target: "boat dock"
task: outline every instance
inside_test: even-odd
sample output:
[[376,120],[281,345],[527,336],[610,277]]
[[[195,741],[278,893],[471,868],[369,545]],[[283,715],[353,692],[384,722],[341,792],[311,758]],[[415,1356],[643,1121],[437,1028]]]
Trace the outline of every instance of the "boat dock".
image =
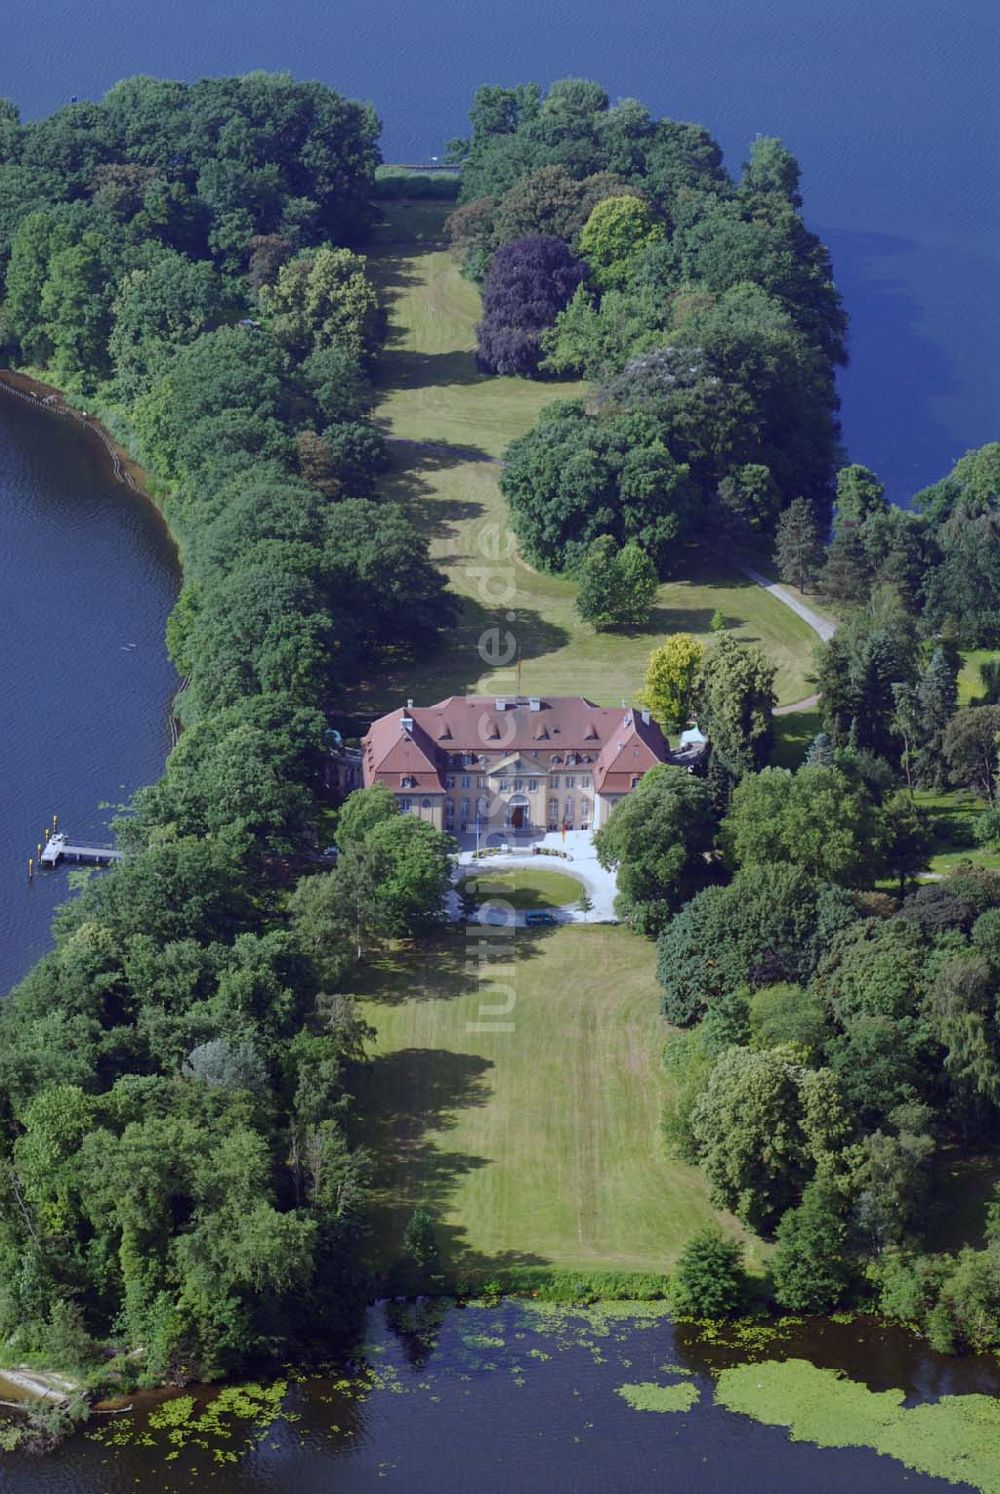
[[41,866],[56,867],[63,859],[101,865],[109,864],[123,859],[123,853],[113,848],[78,845],[71,844],[64,833],[56,833],[51,835],[41,852],[39,860]]

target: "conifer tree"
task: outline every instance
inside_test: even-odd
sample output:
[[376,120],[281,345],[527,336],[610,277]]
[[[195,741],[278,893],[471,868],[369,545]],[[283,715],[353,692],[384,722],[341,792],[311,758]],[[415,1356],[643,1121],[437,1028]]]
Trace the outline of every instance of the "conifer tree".
[[798,497],[794,500],[778,519],[775,543],[775,558],[781,579],[795,586],[804,593],[818,572],[822,559],[822,547],[818,520],[814,509],[805,498]]

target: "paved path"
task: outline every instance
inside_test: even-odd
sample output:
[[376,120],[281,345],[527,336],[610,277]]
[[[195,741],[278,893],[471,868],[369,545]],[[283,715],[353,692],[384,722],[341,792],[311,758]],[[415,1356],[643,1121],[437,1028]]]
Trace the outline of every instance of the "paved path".
[[[559,831],[547,834],[537,843],[544,847],[569,852],[567,859],[557,856],[534,856],[530,852],[518,854],[509,852],[476,859],[470,849],[462,849],[452,878],[456,884],[477,870],[486,879],[491,871],[526,870],[548,870],[565,874],[578,880],[586,890],[594,906],[585,916],[576,906],[553,910],[554,920],[559,923],[583,922],[602,923],[617,922],[613,904],[616,891],[617,873],[603,870],[597,859],[590,832],[570,831],[563,837]],[[457,922],[461,916],[457,892],[448,895],[448,914]],[[487,910],[487,922],[508,922],[497,908],[491,917]],[[517,911],[513,920],[515,926],[525,926],[525,911]]]
[[764,575],[747,564],[737,562],[738,569],[756,584],[766,590],[777,600],[797,614],[825,642],[831,638],[836,630],[836,624],[820,615],[801,601],[783,586],[769,581]]

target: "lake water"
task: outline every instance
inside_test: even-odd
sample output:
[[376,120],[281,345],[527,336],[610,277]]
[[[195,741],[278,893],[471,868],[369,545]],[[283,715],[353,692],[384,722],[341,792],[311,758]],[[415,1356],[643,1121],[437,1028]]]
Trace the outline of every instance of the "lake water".
[[[702,1346],[659,1318],[637,1322],[602,1315],[543,1315],[510,1302],[496,1309],[455,1309],[436,1304],[372,1310],[365,1349],[337,1374],[290,1385],[279,1420],[266,1417],[257,1428],[224,1420],[224,1432],[170,1442],[168,1430],[148,1427],[148,1400],[123,1424],[107,1418],[45,1459],[5,1458],[3,1486],[14,1494],[165,1494],[211,1487],[220,1494],[392,1494],[707,1494],[927,1494],[968,1489],[916,1473],[866,1448],[825,1449],[789,1441],[783,1429],[759,1424],[713,1404],[713,1370],[743,1357]],[[899,1334],[862,1324],[805,1327],[768,1354],[844,1364],[875,1390],[899,1385],[914,1401],[943,1394],[1000,1391],[996,1362],[941,1359]],[[621,1386],[692,1383],[698,1398],[688,1411],[665,1413],[633,1410],[618,1392]]]
[[169,745],[169,702],[178,682],[164,650],[164,626],[178,586],[176,553],[154,508],[114,480],[101,443],[72,422],[38,410],[0,390],[0,922],[0,995],[50,946],[49,928],[53,907],[67,895],[67,871],[61,868],[27,879],[27,863],[53,814],[73,837],[98,844],[108,842],[110,809],[159,776]]
[[969,447],[1000,437],[1000,180],[999,7],[994,0],[835,0],[477,0],[214,0],[210,6],[184,0],[37,0],[5,6],[0,91],[18,100],[27,117],[47,113],[73,96],[96,96],[122,76],[142,72],[184,77],[282,67],[375,102],[384,124],[384,153],[388,160],[426,160],[463,129],[475,86],[578,75],[600,79],[613,97],[635,95],[656,112],[702,122],[721,140],[729,166],[737,169],[755,132],[781,135],[803,165],[807,216],[833,248],[836,274],[853,318],[851,366],[842,379],[845,435],[852,458],[876,467],[898,500],[940,475]]

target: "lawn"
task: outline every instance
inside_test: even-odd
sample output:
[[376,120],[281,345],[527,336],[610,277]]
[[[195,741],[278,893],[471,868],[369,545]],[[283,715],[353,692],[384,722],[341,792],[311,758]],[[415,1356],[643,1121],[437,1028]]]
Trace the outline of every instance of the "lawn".
[[998,672],[1000,668],[1000,651],[984,650],[964,650],[958,680],[959,704],[963,706],[990,703],[996,698]]
[[527,868],[508,871],[490,871],[485,868],[464,879],[462,885],[480,903],[494,899],[501,899],[515,909],[528,910],[559,908],[577,904],[585,890],[583,884],[576,878],[565,873]]
[[[448,930],[427,943],[395,953],[367,972],[357,991],[364,1016],[377,1030],[373,1061],[357,1085],[363,1137],[376,1157],[375,1261],[386,1265],[398,1252],[406,1220],[417,1205],[428,1207],[438,1220],[448,1262],[465,1269],[546,1263],[569,1269],[668,1270],[691,1233],[716,1217],[698,1171],[665,1156],[661,1135],[661,1116],[667,1081],[659,1061],[667,1028],[661,1020],[652,946],[620,927],[578,925],[507,936],[512,963],[498,972],[504,991],[475,978],[482,931]],[[723,1226],[744,1238],[736,1221],[722,1217]],[[760,1246],[751,1240],[750,1259],[759,1259]]]
[[810,709],[776,717],[774,723],[774,742],[770,764],[794,770],[803,763],[807,749],[814,739],[822,730],[822,712],[818,706]]
[[[354,693],[351,703],[359,717],[385,711],[410,695],[430,702],[451,693],[512,691],[518,687],[513,668],[491,669],[480,656],[479,642],[504,611],[521,658],[521,688],[524,693],[583,694],[603,705],[634,697],[641,685],[649,652],[668,632],[689,631],[708,639],[713,612],[720,609],[738,637],[760,641],[777,666],[778,701],[789,704],[807,696],[816,636],[800,618],[716,558],[692,551],[679,566],[686,579],[662,584],[648,626],[599,634],[575,615],[573,581],[539,573],[514,556],[507,560],[509,531],[496,460],[512,438],[530,429],[547,402],[584,394],[585,385],[484,377],[478,373],[472,353],[480,299],[448,252],[434,245],[431,208],[443,219],[443,209],[423,202],[412,221],[405,205],[394,204],[371,268],[381,285],[390,323],[388,350],[383,361],[377,417],[394,442],[394,465],[384,491],[408,507],[462,602],[462,615],[444,650],[415,666],[389,667]],[[413,221],[421,241],[406,242]]]
[[980,848],[975,839],[974,831],[975,821],[987,806],[985,801],[967,790],[955,790],[940,792],[917,790],[914,800],[928,818],[933,837],[932,854],[929,869],[935,874],[945,874],[964,861],[994,869],[1000,869],[1000,854],[992,850]]

